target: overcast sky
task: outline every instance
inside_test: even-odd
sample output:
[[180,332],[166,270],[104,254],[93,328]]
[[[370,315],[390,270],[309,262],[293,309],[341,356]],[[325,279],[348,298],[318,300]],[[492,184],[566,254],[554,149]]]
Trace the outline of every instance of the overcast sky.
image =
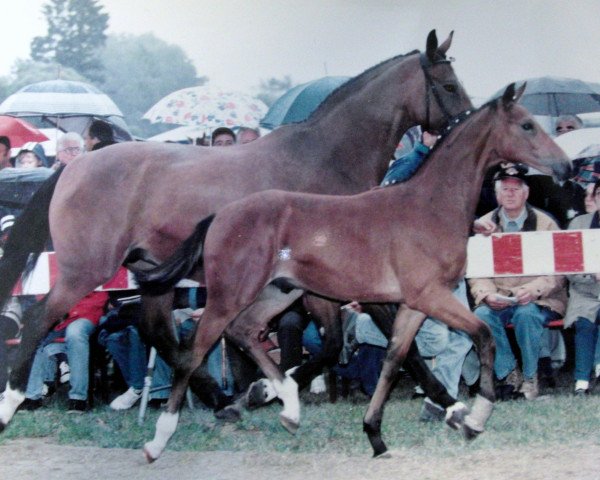
[[[600,82],[600,0],[378,0],[99,0],[110,17],[109,33],[152,33],[165,41],[181,46],[194,63],[200,75],[208,76],[211,84],[229,89],[255,93],[261,79],[290,75],[295,84],[328,75],[355,75],[385,59],[417,48],[423,51],[428,31],[435,27],[441,42],[454,29],[455,35],[450,54],[456,58],[455,69],[470,94],[484,99],[511,81],[546,75],[573,77]],[[0,34],[0,75],[8,74],[15,59],[28,57],[30,42],[34,36],[46,34],[46,25],[41,9],[46,0],[14,0],[5,6]]]

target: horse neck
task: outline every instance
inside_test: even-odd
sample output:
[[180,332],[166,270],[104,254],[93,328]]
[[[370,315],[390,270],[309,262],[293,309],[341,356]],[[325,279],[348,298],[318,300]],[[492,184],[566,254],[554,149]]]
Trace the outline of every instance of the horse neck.
[[497,137],[493,132],[491,113],[486,109],[458,127],[448,138],[437,147],[424,164],[408,187],[412,192],[417,191],[426,211],[443,212],[440,221],[453,221],[455,230],[464,227],[464,233],[469,235],[485,174],[489,167],[500,161],[495,149]]
[[329,169],[342,174],[347,180],[349,185],[355,185],[358,191],[378,185],[383,178],[402,135],[417,122],[408,112],[407,106],[415,97],[420,98],[409,86],[409,78],[417,72],[420,76],[416,54],[401,60],[399,65],[387,69],[371,79],[363,79],[358,90],[318,114],[303,124],[306,138],[304,144],[320,145],[320,154],[311,157],[321,164],[314,168]]

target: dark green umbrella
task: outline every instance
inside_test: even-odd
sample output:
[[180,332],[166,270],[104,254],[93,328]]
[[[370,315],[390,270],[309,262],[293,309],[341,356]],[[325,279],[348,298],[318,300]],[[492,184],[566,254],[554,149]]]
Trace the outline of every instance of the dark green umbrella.
[[331,93],[351,77],[342,76],[327,76],[294,87],[279,98],[270,108],[261,122],[261,126],[267,128],[272,129],[285,124],[301,122],[307,119],[312,113],[322,102]]

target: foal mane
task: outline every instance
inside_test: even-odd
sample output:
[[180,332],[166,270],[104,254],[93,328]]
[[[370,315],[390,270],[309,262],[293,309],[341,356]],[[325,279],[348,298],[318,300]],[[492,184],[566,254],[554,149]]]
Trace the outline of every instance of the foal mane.
[[417,49],[405,54],[401,54],[381,62],[369,68],[360,74],[350,79],[332,91],[313,113],[307,119],[300,123],[304,123],[311,120],[316,120],[321,116],[325,115],[328,111],[360,89],[367,83],[387,70],[391,64],[399,63],[410,56],[421,52]]

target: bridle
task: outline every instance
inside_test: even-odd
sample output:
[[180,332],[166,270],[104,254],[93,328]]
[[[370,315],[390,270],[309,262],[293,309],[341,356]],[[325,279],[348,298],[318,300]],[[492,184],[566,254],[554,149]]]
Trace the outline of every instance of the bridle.
[[426,124],[428,129],[430,126],[430,102],[431,104],[430,91],[433,96],[438,106],[443,113],[446,125],[450,124],[453,118],[449,111],[446,107],[441,96],[437,86],[434,82],[429,72],[429,69],[434,66],[440,64],[449,64],[455,59],[451,58],[442,57],[433,61],[430,60],[424,52],[420,56],[420,64],[424,74],[426,82]]

